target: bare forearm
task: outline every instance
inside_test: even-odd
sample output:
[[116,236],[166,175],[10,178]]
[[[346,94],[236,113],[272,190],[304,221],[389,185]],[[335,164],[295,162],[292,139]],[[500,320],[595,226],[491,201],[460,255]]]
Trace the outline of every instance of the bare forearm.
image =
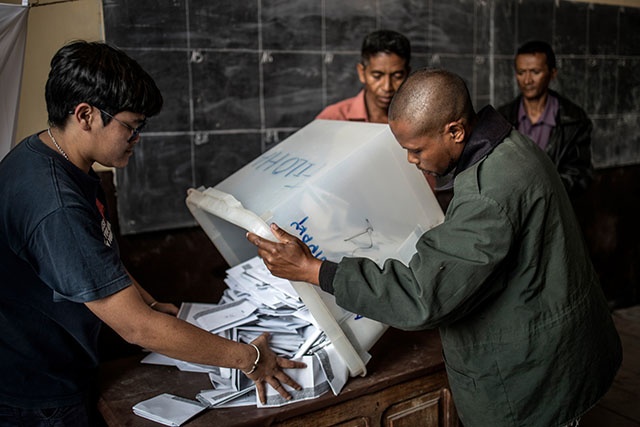
[[172,316],[156,312],[150,312],[132,338],[131,342],[142,347],[165,355],[173,358],[189,362],[223,367],[238,368],[245,370],[250,369],[256,356],[255,349],[248,345],[225,339]]
[[144,301],[145,296],[140,293],[140,286],[133,285],[107,298],[87,303],[88,308],[106,323],[117,333],[127,341],[148,349],[177,359],[195,363],[245,369],[252,366],[256,351],[251,346],[224,339],[177,318],[173,315],[154,310]]
[[137,281],[127,270],[127,274],[128,274],[134,286],[138,291],[143,300],[147,305],[151,305],[155,300]]
[[90,310],[127,341],[179,360],[200,364],[241,369],[255,382],[260,400],[265,401],[265,382],[270,383],[286,400],[292,397],[281,384],[287,384],[299,390],[300,386],[281,369],[288,368],[303,368],[305,364],[277,357],[268,347],[268,334],[263,334],[249,345],[225,339],[201,329],[169,314],[157,310],[162,304],[152,308],[145,302],[145,295],[141,294],[139,285],[134,281],[133,285],[102,299],[85,303]]
[[131,279],[133,287],[137,290],[144,303],[155,310],[169,314],[173,315],[177,315],[178,311],[177,307],[171,303],[163,303],[158,301],[142,287],[127,270],[127,273]]

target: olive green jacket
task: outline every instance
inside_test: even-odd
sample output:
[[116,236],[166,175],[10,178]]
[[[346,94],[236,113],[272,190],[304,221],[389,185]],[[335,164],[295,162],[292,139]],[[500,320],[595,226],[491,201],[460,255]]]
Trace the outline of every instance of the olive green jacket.
[[508,126],[506,138],[491,131],[492,127],[505,128],[492,108],[479,112],[480,120],[468,143],[476,147],[492,146],[487,155],[473,162],[463,159],[454,179],[454,195],[443,223],[422,235],[408,267],[398,261],[387,260],[382,270],[372,261],[361,258],[344,258],[338,265],[326,261],[321,268],[321,286],[335,295],[337,303],[351,311],[405,330],[414,330],[439,327],[446,366],[454,401],[465,427],[530,426],[560,426],[587,411],[608,389],[621,362],[621,345],[566,192],[552,162],[538,147]]

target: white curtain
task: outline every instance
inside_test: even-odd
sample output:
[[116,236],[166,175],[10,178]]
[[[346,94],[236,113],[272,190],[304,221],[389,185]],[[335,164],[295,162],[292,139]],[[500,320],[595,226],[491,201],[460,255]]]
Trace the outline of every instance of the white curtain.
[[26,41],[27,30],[28,6],[9,4],[0,4],[0,159],[8,153],[14,141],[16,133],[20,93]]

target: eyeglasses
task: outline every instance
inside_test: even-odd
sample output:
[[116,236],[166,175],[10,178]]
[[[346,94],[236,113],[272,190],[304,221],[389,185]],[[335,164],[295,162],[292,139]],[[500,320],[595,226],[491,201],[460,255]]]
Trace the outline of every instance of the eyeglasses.
[[146,119],[142,121],[142,122],[138,127],[134,128],[128,124],[116,118],[112,115],[102,109],[98,108],[101,112],[119,123],[124,126],[132,132],[131,136],[127,139],[127,143],[130,143],[137,138],[144,129],[147,124]]

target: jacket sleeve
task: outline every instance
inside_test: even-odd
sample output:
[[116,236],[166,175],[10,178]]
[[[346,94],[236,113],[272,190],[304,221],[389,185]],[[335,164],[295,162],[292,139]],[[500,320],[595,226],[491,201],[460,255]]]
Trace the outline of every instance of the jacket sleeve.
[[560,123],[551,136],[552,144],[556,145],[555,153],[550,153],[569,195],[573,196],[586,189],[592,179],[593,169],[591,159],[591,139],[592,123],[584,111],[566,100],[560,98],[562,111],[559,115]]
[[351,311],[401,329],[412,330],[433,328],[452,322],[462,317],[505,286],[504,275],[500,272],[504,267],[514,236],[513,228],[504,211],[495,201],[476,194],[458,198],[450,208],[445,222],[425,233],[417,242],[416,251],[408,266],[397,260],[387,260],[381,268],[371,260],[360,258],[345,258],[339,263],[333,283],[334,293],[338,304]]
[[518,110],[520,103],[520,96],[510,102],[506,104],[499,106],[496,110],[510,123],[517,129],[518,123]]

